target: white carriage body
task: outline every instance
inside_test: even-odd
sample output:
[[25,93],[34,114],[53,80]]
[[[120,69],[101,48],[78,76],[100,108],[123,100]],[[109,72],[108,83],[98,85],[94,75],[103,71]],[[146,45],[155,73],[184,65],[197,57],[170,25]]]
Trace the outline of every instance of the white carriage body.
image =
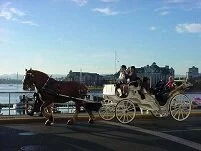
[[115,84],[105,84],[103,90],[103,98],[106,100],[108,100],[113,103],[117,103],[122,100],[125,99],[129,99],[131,100],[141,108],[145,110],[159,110],[159,106],[155,103],[156,101],[154,97],[147,93],[147,92],[144,88],[145,99],[142,100],[141,97],[138,92],[140,90],[140,86],[137,87],[133,86],[129,86],[129,90],[128,95],[126,98],[121,98],[117,96],[115,91],[116,89]]
[[[184,83],[180,86],[176,88],[176,90],[171,91],[168,98],[166,103],[164,106],[160,106],[159,102],[156,99],[154,95],[152,95],[144,89],[143,89],[145,97],[145,99],[141,99],[141,97],[138,90],[142,90],[140,86],[129,85],[128,89],[128,93],[127,97],[123,98],[117,96],[116,91],[116,85],[114,84],[108,84],[104,85],[103,92],[103,98],[104,100],[102,104],[103,105],[99,113],[102,118],[106,120],[110,120],[114,118],[116,116],[117,119],[122,123],[128,123],[132,121],[134,119],[136,110],[135,107],[136,105],[142,109],[151,111],[152,114],[156,117],[165,117],[169,115],[170,114],[174,119],[178,121],[182,121],[186,119],[189,115],[191,111],[191,104],[192,102],[186,95],[182,94],[183,90],[188,87],[193,85],[187,82],[185,83]],[[105,116],[106,114],[106,117],[102,117]]]
[[114,84],[106,84],[108,85],[104,85],[103,91],[103,95],[114,96],[115,94],[116,85]]

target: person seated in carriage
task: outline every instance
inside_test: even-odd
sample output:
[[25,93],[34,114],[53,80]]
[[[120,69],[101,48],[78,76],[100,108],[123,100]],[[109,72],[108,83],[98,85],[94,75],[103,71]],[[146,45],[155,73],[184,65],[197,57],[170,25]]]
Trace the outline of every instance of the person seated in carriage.
[[141,99],[145,99],[145,96],[143,90],[143,85],[142,80],[138,77],[136,73],[136,69],[135,66],[131,66],[129,71],[128,72],[128,77],[127,82],[131,84],[129,85],[134,85],[136,84],[131,82],[136,81],[141,87],[142,88],[138,91],[139,95],[140,93]]
[[127,70],[127,69],[126,65],[122,65],[119,71],[119,77],[116,82],[116,90],[119,94],[120,98],[124,93],[124,89],[122,93],[121,86],[122,84],[126,84],[128,75]]
[[[122,65],[120,71],[120,73],[118,81],[121,81],[117,84],[117,88],[116,88],[118,92],[120,97],[126,97],[128,94],[128,85],[130,82],[130,85],[135,85],[136,83],[140,85],[141,87],[141,88],[138,93],[140,94],[142,99],[145,99],[145,96],[143,92],[142,82],[140,78],[138,77],[137,76],[135,66],[132,66],[126,70],[126,66],[124,65]],[[133,82],[136,81],[135,83]],[[125,85],[126,83],[126,87]]]
[[165,88],[168,92],[169,90],[169,92],[175,88],[174,78],[171,76],[170,76],[167,83],[166,82]]
[[150,79],[147,77],[143,77],[142,83],[142,87],[147,91],[145,92],[151,93],[152,89],[151,91],[150,84]]
[[119,78],[117,80],[118,83],[126,83],[126,80],[128,75],[127,71],[127,67],[124,65],[122,65],[119,72]]
[[166,103],[169,92],[171,92],[175,87],[174,79],[171,75],[168,79],[168,80],[166,83],[164,80],[160,80],[156,85],[155,90],[154,88],[154,93],[153,93],[158,101],[159,101],[160,104],[163,105]]

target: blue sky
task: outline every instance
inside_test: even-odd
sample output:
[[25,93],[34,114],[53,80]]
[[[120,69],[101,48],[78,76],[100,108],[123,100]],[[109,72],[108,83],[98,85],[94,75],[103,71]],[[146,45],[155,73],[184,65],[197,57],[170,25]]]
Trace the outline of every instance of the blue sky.
[[155,62],[160,66],[168,65],[175,69],[176,74],[185,74],[189,67],[195,66],[201,69],[201,0],[36,0],[0,0],[0,49],[1,57],[0,62],[1,66],[0,70],[0,74],[9,73],[20,73],[24,74],[24,69],[32,67],[34,69],[40,70],[50,74],[56,73],[63,74],[67,74],[71,68],[74,71],[95,72],[102,74],[111,73],[115,73],[115,50],[117,58],[116,66],[118,70],[122,63],[128,66],[134,65],[140,67]]

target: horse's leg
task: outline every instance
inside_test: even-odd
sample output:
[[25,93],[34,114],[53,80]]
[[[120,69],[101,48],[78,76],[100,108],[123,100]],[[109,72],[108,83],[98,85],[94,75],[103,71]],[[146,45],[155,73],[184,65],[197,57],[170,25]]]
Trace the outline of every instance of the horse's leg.
[[[41,107],[41,111],[43,115],[47,120],[46,119],[45,125],[48,125],[49,126],[53,124],[53,117],[51,112],[50,114],[45,111],[45,108],[49,109],[48,108],[48,106],[52,104],[48,102],[44,102],[46,103],[43,103]],[[51,110],[50,108],[49,110]]]
[[52,108],[53,104],[51,104],[47,106],[47,108],[49,115],[48,122],[49,120],[50,125],[53,125],[54,123],[53,113]]
[[140,110],[141,114],[143,114],[143,109],[141,107]]
[[72,119],[68,120],[67,125],[71,125],[75,123],[78,117],[78,115],[80,111],[80,104],[76,102],[75,101],[75,105],[76,109]]
[[87,112],[89,115],[89,119],[88,123],[94,123],[94,118],[95,118],[92,112],[92,110],[90,110],[86,108],[85,108]]

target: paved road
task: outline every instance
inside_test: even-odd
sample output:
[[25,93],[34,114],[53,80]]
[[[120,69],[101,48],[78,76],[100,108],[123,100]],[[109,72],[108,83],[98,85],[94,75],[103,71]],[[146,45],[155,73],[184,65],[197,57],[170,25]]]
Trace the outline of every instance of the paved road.
[[167,150],[176,151],[180,150],[185,151],[201,150],[201,117],[189,117],[186,121],[182,122],[177,122],[172,119],[159,120],[151,119],[146,119],[142,120],[138,119],[132,123],[128,125],[124,125],[114,121],[112,122],[98,121],[94,124],[91,125],[84,121],[77,123],[76,125],[68,126],[65,124],[57,123],[51,127],[45,126],[41,123],[30,124],[20,124],[4,125],[0,126],[0,151],[16,151],[20,150],[31,151],[45,150],[50,151],[54,150],[58,151],[62,150],[67,151],[87,151],[85,150],[94,151],[113,151],[111,150],[120,151],[136,151],[165,151]]

